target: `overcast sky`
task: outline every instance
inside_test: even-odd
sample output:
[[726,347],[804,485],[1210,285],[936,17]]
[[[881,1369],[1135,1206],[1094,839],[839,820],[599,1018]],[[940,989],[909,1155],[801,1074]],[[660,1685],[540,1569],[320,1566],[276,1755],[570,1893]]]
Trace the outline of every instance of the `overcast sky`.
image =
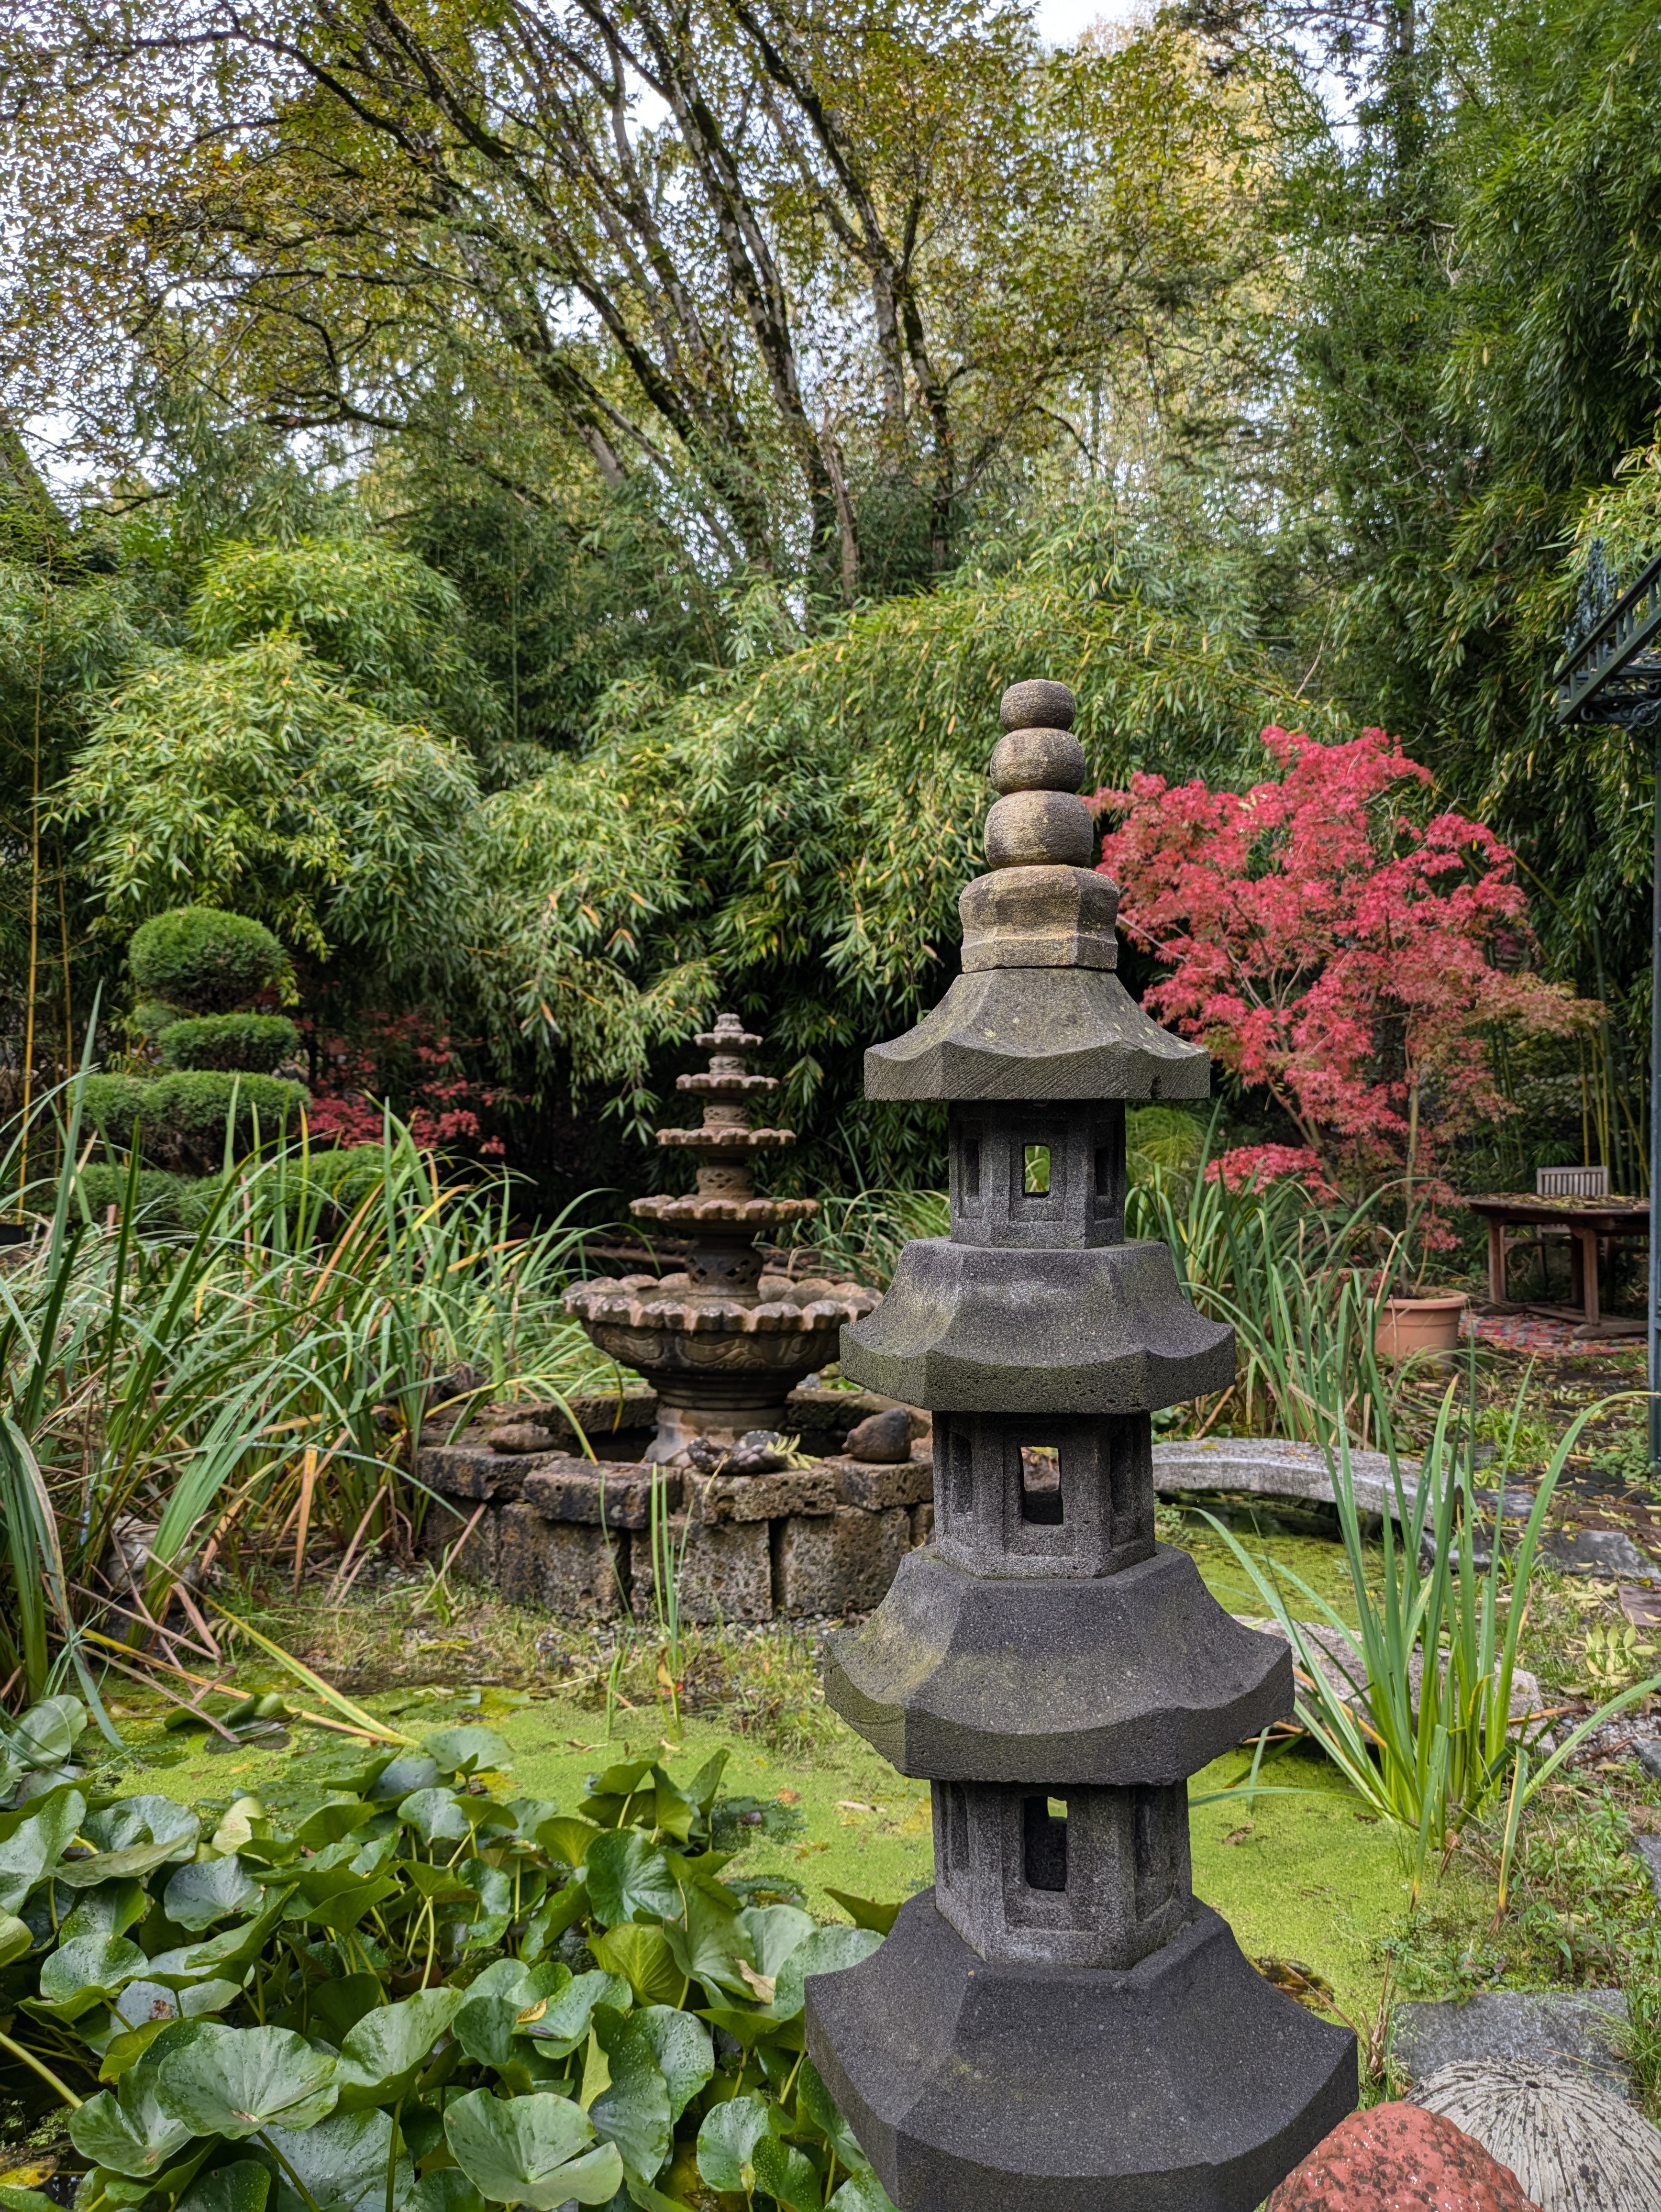
[[1053,45],[1070,45],[1080,33],[1100,17],[1115,21],[1126,20],[1133,12],[1135,0],[1039,0],[1036,18],[1042,36]]

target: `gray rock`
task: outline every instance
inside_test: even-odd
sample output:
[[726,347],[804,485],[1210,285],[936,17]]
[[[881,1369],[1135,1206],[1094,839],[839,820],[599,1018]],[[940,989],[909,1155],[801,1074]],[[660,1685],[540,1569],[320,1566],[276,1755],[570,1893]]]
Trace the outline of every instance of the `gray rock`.
[[1634,1850],[1644,1863],[1658,1900],[1661,1900],[1661,1835],[1640,1834],[1633,1838]]
[[1575,2072],[1623,2098],[1631,2094],[1631,2071],[1619,2047],[1628,2014],[1625,1995],[1618,1990],[1478,1992],[1462,2001],[1399,2003],[1393,2014],[1390,2054],[1393,2065],[1414,2082],[1422,2081],[1452,2064],[1494,2061]]
[[1603,1529],[1550,1530],[1542,1534],[1539,1547],[1541,1558],[1564,1574],[1599,1578],[1620,1577],[1631,1582],[1661,1582],[1661,1571],[1622,1531]]
[[1628,2105],[1594,2087],[1584,2076],[1529,2064],[1490,2061],[1452,2065],[1440,2070],[1416,2091],[1414,2101],[1451,2121],[1513,2173],[1526,2196],[1543,2212],[1654,2212],[1661,2203],[1661,2134]]
[[[1250,1496],[1330,1504],[1335,1500],[1328,1454],[1320,1446],[1264,1438],[1208,1437],[1154,1443],[1153,1451],[1155,1489],[1165,1496],[1191,1491],[1227,1491]],[[1402,1514],[1386,1455],[1357,1449],[1349,1455],[1350,1478],[1357,1505],[1368,1514],[1381,1516],[1386,1510],[1398,1521]],[[1402,1480],[1405,1501],[1411,1504],[1415,1474],[1403,1468]]]
[[945,1920],[928,1891],[905,1904],[883,1948],[850,1970],[808,1979],[805,2021],[808,2052],[897,2205],[923,2212],[1246,2212],[1336,2124],[1356,2100],[1355,2043],[1272,1987],[1243,1957],[1225,1922],[1201,1904],[1180,1935],[1129,1971],[985,1963]]
[[[1323,1677],[1348,1705],[1364,1703],[1371,1678],[1360,1649],[1345,1632],[1325,1623],[1299,1623],[1308,1644],[1314,1648],[1315,1663]],[[1513,1668],[1508,1713],[1512,1728],[1523,1727],[1542,1709],[1542,1693],[1538,1677],[1527,1669]],[[1416,1723],[1424,1667],[1422,1650],[1416,1649],[1409,1655],[1409,1677],[1412,1711]],[[1255,1632],[1284,1639],[1281,1626],[1273,1620],[1253,1616],[1233,1616]]]
[[1631,1745],[1632,1753],[1646,1772],[1657,1779],[1661,1779],[1661,1738],[1646,1737],[1639,1739]]
[[843,1451],[855,1462],[877,1465],[897,1465],[910,1462],[911,1449],[911,1422],[907,1409],[897,1407],[888,1411],[873,1415],[859,1422],[845,1437]]

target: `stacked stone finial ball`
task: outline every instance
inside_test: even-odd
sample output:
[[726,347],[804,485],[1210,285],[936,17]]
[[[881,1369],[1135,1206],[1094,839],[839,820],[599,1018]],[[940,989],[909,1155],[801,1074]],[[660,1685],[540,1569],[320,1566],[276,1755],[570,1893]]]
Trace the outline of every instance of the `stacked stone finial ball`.
[[[950,1234],[906,1246],[882,1304],[843,1332],[844,1376],[934,1415],[934,1540],[908,1554],[877,1613],[830,1644],[828,1702],[901,1771],[932,1784],[935,1886],[904,1905],[883,1947],[858,1967],[807,1984],[806,2045],[892,2200],[909,2212],[1250,2212],[1356,2101],[1355,2040],[1270,1987],[1191,1887],[1187,1778],[1293,1709],[1287,1647],[1233,1622],[1207,1591],[1190,1558],[1155,1540],[1151,1413],[1232,1379],[1233,1332],[1195,1311],[1161,1243],[1124,1242],[1126,1101],[1206,1094],[1208,1056],[1151,1023],[1113,975],[1113,886],[1050,844],[1035,860],[1001,867],[989,827],[993,872],[964,890],[965,970],[912,1032],[867,1053],[867,1097],[946,1103]],[[1074,702],[1061,684],[1023,683],[1004,696],[1016,759],[1081,781],[1083,763],[1062,755]],[[1031,783],[999,799],[992,812],[1032,796],[1088,812],[1068,790]]]
[[[1078,793],[1086,769],[1082,748],[1071,733],[1075,702],[1065,685],[1030,682],[1012,687],[1004,696],[1003,716],[1006,734],[993,751],[990,779],[1001,794],[988,813],[984,834],[985,854],[992,869],[1044,866],[1088,867],[1095,846],[1094,820]],[[1033,716],[1031,726],[1014,717]]]
[[630,1211],[642,1222],[691,1237],[691,1249],[684,1271],[584,1280],[568,1291],[566,1304],[601,1351],[643,1375],[659,1395],[655,1459],[681,1462],[695,1437],[733,1445],[749,1432],[780,1426],[786,1397],[803,1376],[836,1359],[840,1327],[875,1305],[876,1294],[857,1283],[766,1273],[757,1233],[812,1217],[818,1202],[805,1198],[766,1198],[755,1192],[752,1164],[757,1154],[794,1146],[790,1129],[751,1127],[750,1107],[777,1089],[776,1079],[749,1071],[748,1061],[764,1042],[734,1014],[724,1013],[693,1042],[711,1056],[708,1071],[679,1075],[677,1087],[703,1103],[700,1124],[657,1131],[660,1147],[689,1152],[697,1160],[696,1191],[683,1196],[653,1196],[634,1201]]

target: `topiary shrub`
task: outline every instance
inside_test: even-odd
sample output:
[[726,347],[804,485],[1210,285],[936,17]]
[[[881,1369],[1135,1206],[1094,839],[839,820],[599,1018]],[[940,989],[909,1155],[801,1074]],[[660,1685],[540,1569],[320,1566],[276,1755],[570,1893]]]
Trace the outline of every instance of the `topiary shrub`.
[[381,1146],[363,1146],[310,1153],[306,1167],[307,1182],[326,1192],[338,1213],[350,1216],[383,1178],[386,1162]]
[[245,1005],[267,988],[291,987],[293,965],[281,944],[262,923],[209,908],[188,907],[156,916],[136,930],[129,948],[129,967],[142,993],[191,1014],[225,1013]]
[[[104,1074],[87,1080],[84,1110],[108,1147],[126,1152],[136,1143],[149,1168],[204,1176],[223,1164],[228,1139],[235,1154],[294,1130],[309,1099],[304,1087],[271,1073],[299,1046],[298,1031],[287,1018],[248,1012],[246,1002],[271,988],[292,988],[292,965],[278,940],[261,924],[215,909],[193,906],[155,917],[136,931],[129,949],[129,967],[143,995],[129,1028],[153,1041],[168,1072],[159,1075]],[[101,1204],[121,1203],[121,1193],[114,1188]]]
[[286,1017],[243,1013],[173,1019],[155,1035],[154,1042],[164,1062],[172,1069],[230,1071],[268,1075],[299,1049],[299,1031]]
[[89,1076],[85,1082],[82,1095],[83,1113],[107,1144],[124,1150],[132,1145],[135,1125],[147,1111],[147,1100],[151,1085],[143,1079],[131,1075],[106,1073]]
[[160,1161],[177,1159],[205,1173],[222,1162],[228,1124],[234,1115],[230,1140],[238,1153],[295,1128],[308,1097],[302,1085],[265,1075],[199,1069],[174,1072],[139,1086],[145,1095],[140,1141],[147,1157]]

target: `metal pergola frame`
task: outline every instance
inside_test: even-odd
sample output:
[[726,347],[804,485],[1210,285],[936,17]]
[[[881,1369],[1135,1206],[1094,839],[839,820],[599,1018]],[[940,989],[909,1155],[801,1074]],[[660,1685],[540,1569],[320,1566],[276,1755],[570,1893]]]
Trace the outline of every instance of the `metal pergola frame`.
[[1649,1457],[1652,1467],[1661,1465],[1661,1234],[1658,1234],[1657,1206],[1661,1206],[1661,556],[1658,556],[1564,656],[1552,673],[1559,726],[1585,722],[1652,725],[1656,750],[1654,848],[1652,896],[1652,1013],[1650,1078],[1650,1176],[1651,1231],[1649,1241],[1647,1356]]

